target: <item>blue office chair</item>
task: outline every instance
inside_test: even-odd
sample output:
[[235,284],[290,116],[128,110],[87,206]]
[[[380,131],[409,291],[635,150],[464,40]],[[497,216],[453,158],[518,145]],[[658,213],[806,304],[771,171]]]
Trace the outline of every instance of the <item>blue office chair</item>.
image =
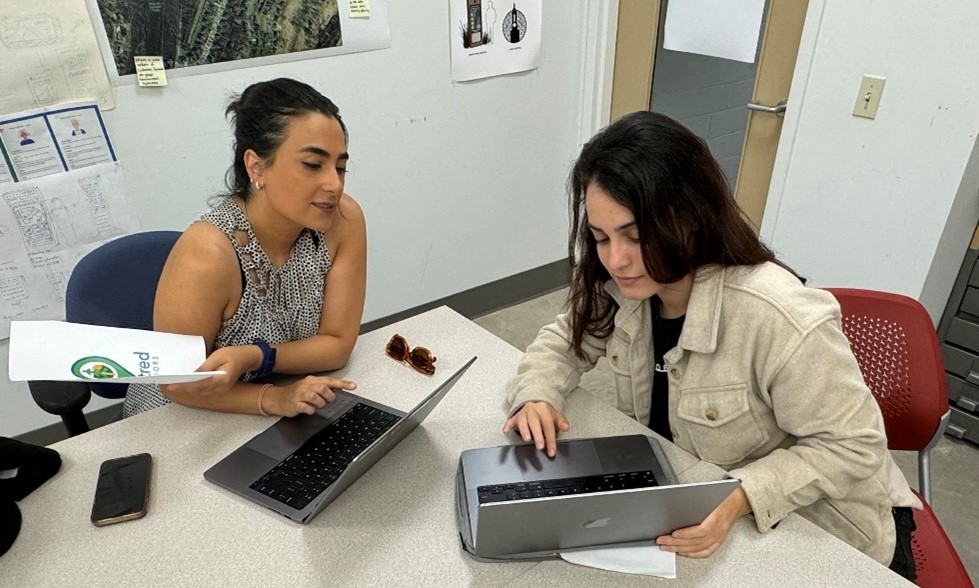
[[[164,265],[174,244],[181,233],[177,231],[151,231],[128,235],[109,242],[92,251],[81,259],[72,272],[67,285],[66,300],[66,321],[71,322],[107,326],[153,330],[153,309],[158,281]],[[93,393],[106,398],[116,399],[125,397],[128,385],[76,382],[30,381],[29,386],[36,403],[46,412],[60,416],[70,436],[86,432],[90,429],[83,412]]]

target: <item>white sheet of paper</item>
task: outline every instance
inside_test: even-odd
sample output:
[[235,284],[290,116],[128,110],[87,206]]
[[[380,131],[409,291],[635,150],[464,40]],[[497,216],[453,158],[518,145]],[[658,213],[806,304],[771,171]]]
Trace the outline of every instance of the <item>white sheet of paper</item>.
[[194,372],[177,374],[123,377],[113,378],[110,383],[143,383],[168,384],[192,382],[202,380],[217,375],[226,373],[222,371],[209,371],[207,372]]
[[10,322],[16,320],[63,320],[65,316],[65,296],[68,279],[74,267],[82,257],[109,239],[140,230],[140,222],[127,190],[120,163],[94,165],[82,169],[14,183],[0,184],[0,340],[9,337]]
[[103,110],[113,109],[114,101],[91,18],[84,2],[57,0],[6,1],[0,4],[0,85],[0,111],[4,113],[78,100],[97,99]]
[[750,63],[754,63],[760,32],[761,23],[766,0],[743,0],[718,2],[714,0],[671,0],[668,4],[663,43],[664,49],[707,55]]
[[540,62],[542,22],[542,0],[525,0],[515,3],[502,0],[483,0],[479,2],[466,2],[459,0],[450,0],[450,33],[451,81],[467,81],[536,69]]
[[95,102],[80,102],[9,114],[0,118],[0,136],[10,160],[13,174],[4,165],[0,172],[0,182],[16,180],[20,182],[102,164],[111,164],[116,158],[101,112]]
[[561,558],[571,563],[588,567],[624,573],[647,575],[671,579],[676,579],[676,553],[661,551],[657,545],[640,545],[638,546],[610,547],[561,553]]
[[88,325],[56,321],[12,321],[10,331],[8,374],[11,381],[42,380],[73,381],[110,380],[114,383],[172,383],[196,381],[222,372],[195,372],[207,357],[203,337],[132,329]]

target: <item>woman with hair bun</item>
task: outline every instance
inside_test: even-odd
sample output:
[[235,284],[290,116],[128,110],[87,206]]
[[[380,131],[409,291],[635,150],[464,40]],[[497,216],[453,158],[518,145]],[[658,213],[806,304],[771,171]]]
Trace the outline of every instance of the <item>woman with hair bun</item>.
[[205,339],[208,356],[199,369],[226,373],[193,383],[130,386],[124,405],[124,415],[132,415],[171,402],[225,412],[291,416],[311,413],[334,399],[334,388],[355,389],[356,383],[329,377],[308,376],[284,387],[260,382],[272,374],[305,374],[338,369],[347,363],[359,331],[366,290],[366,225],[360,205],[343,190],[348,161],[347,132],[336,105],[310,86],[294,80],[282,78],[251,85],[231,101],[226,111],[234,126],[234,159],[227,176],[229,193],[180,236],[168,258],[159,282],[154,309],[154,330],[199,335]]

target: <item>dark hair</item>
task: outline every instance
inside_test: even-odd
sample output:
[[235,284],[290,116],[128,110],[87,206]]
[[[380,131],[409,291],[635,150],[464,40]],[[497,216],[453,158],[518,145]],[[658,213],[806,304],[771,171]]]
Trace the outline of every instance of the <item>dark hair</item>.
[[244,163],[244,153],[250,148],[264,161],[270,164],[285,138],[286,127],[293,118],[313,113],[319,113],[337,121],[342,129],[345,141],[348,140],[347,130],[340,116],[338,107],[330,100],[305,83],[286,78],[280,78],[269,81],[256,83],[249,86],[239,95],[232,98],[227,107],[225,114],[230,117],[234,130],[234,162],[225,176],[229,194],[248,199],[250,178]]
[[705,266],[754,265],[769,261],[778,263],[772,251],[760,241],[735,200],[725,177],[704,141],[668,116],[648,111],[641,111],[624,116],[595,135],[583,148],[568,178],[571,221],[568,249],[573,271],[569,300],[573,348],[580,357],[583,337],[587,333],[604,337],[611,333],[616,305],[602,287],[611,277],[598,258],[595,239],[588,226],[585,208],[585,191],[590,184],[597,184],[616,202],[632,212],[636,222],[644,264],[649,277],[661,284],[673,283]]

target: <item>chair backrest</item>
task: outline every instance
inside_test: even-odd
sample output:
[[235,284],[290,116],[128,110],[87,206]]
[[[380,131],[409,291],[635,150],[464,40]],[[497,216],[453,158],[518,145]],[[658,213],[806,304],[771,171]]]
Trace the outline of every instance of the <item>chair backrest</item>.
[[949,408],[944,367],[936,331],[929,314],[918,301],[902,295],[862,289],[828,288],[841,305],[843,327],[866,383],[874,395],[882,411],[890,449],[920,451],[926,448],[933,438]]
[[[181,233],[177,231],[149,231],[120,237],[93,250],[79,261],[72,272],[67,285],[66,298],[66,321],[96,325],[153,330],[153,309],[158,281],[164,265],[174,244]],[[120,384],[92,384],[92,391],[101,396],[109,398],[121,398],[125,396],[127,386]]]

